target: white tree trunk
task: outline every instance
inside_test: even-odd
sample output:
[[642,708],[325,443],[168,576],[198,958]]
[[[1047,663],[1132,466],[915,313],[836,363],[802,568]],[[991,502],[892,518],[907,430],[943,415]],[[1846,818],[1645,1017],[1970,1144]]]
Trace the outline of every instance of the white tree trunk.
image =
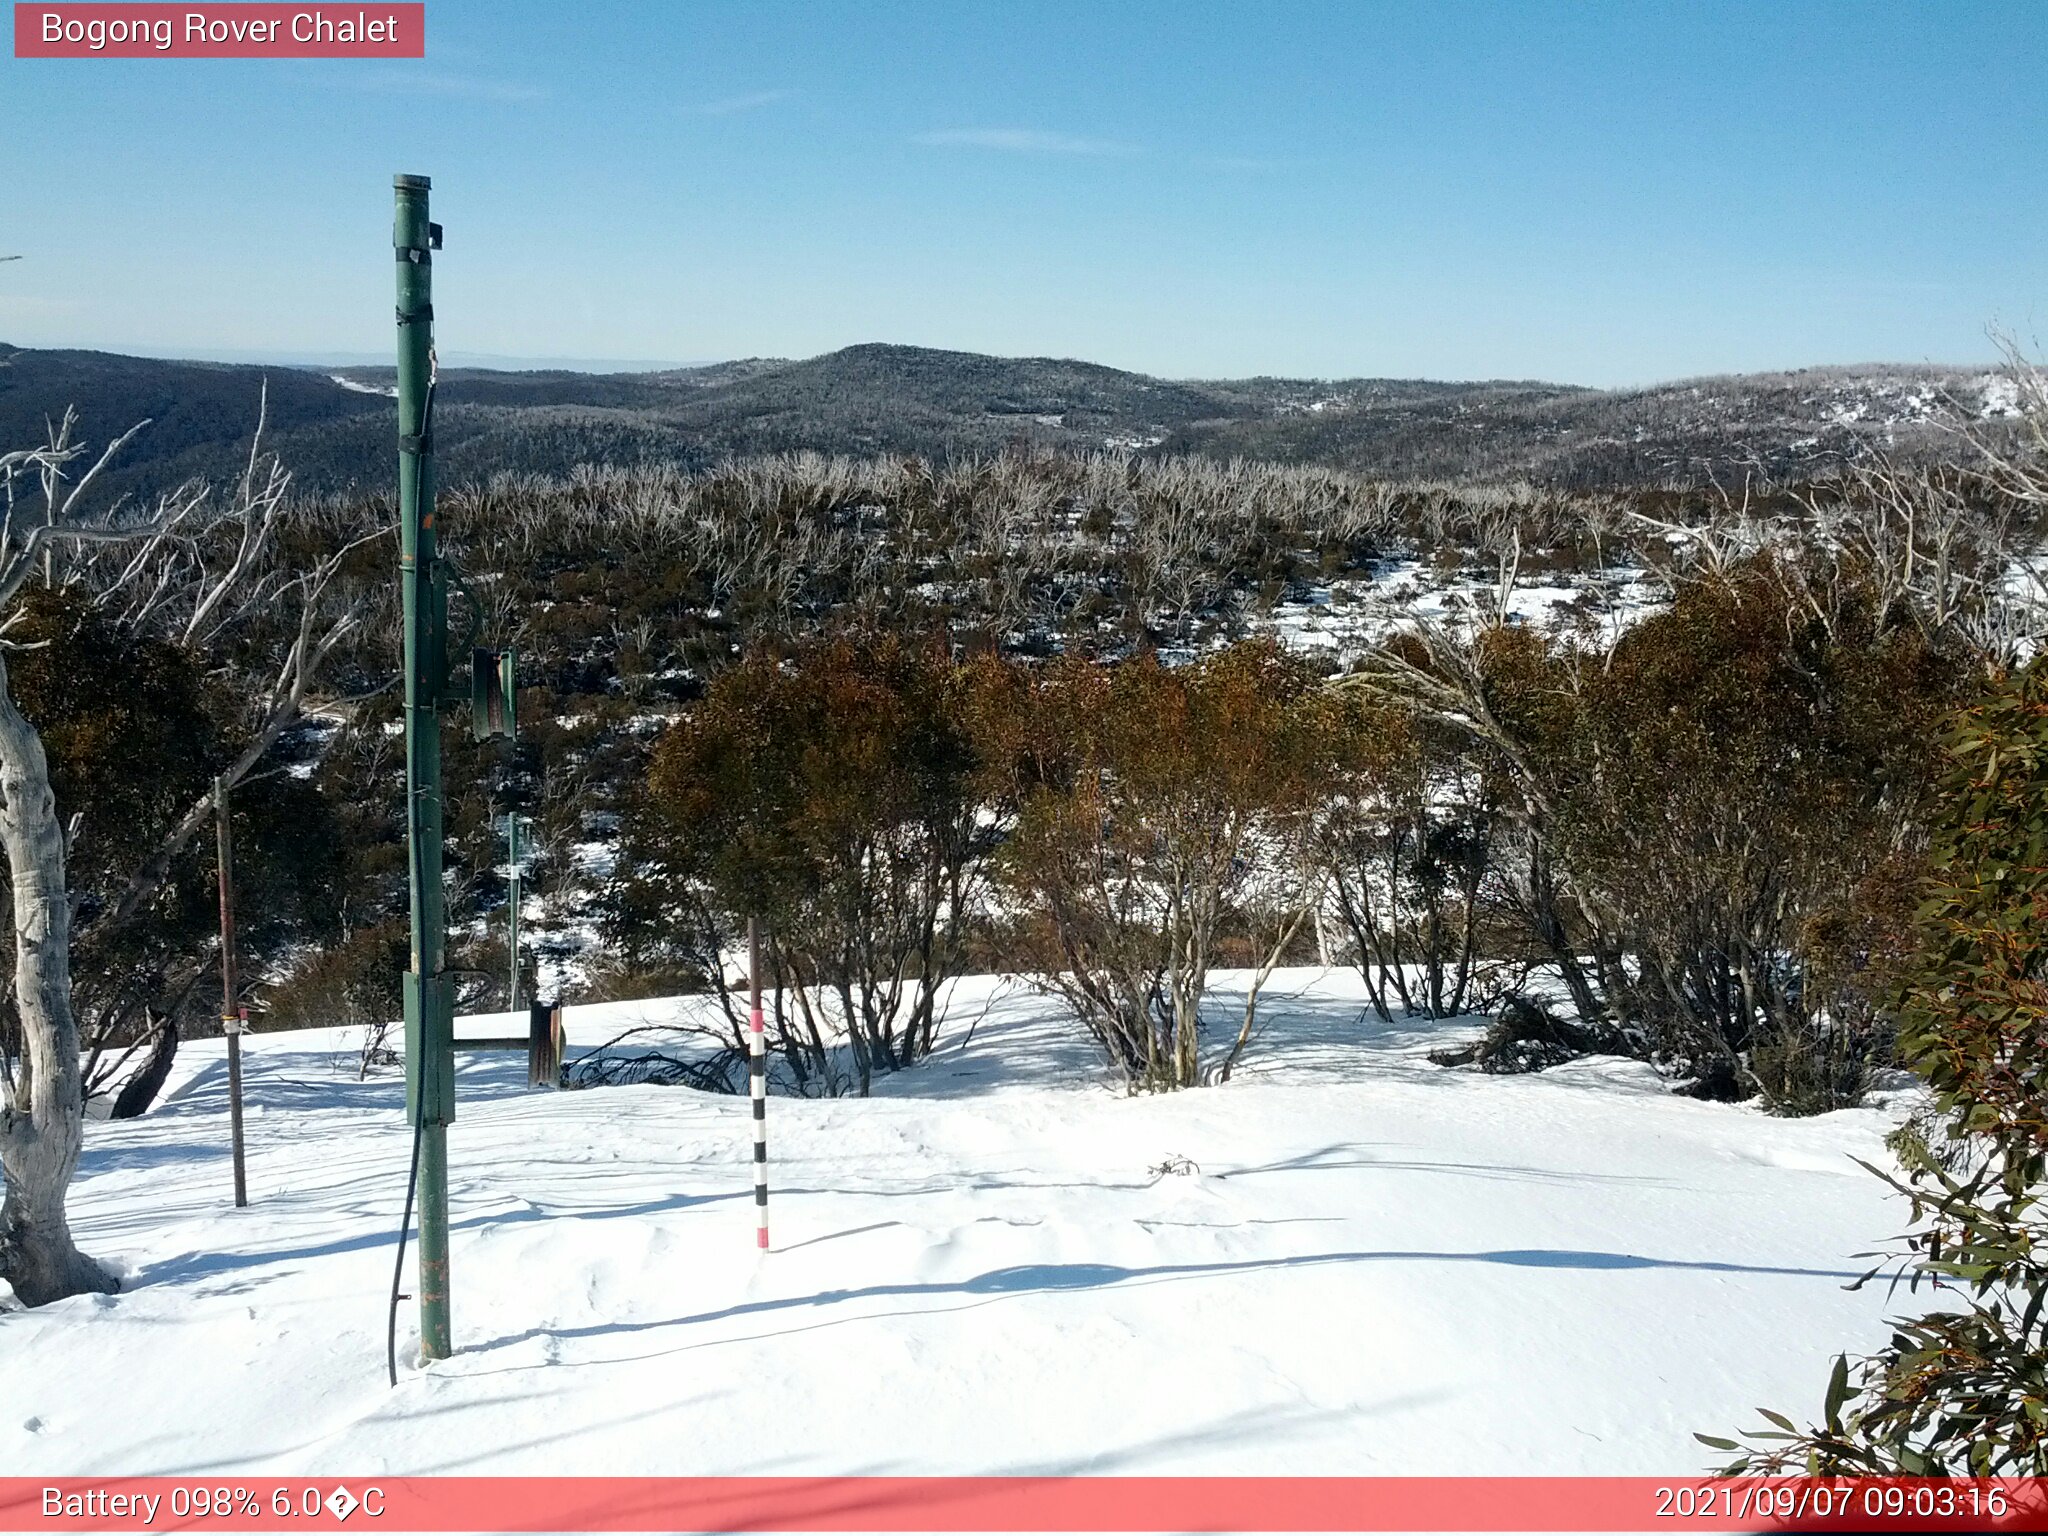
[[0,1273],[24,1305],[34,1306],[84,1292],[117,1290],[115,1278],[74,1246],[65,1212],[66,1194],[83,1145],[78,1043],[70,996],[68,905],[62,829],[57,818],[44,749],[35,728],[19,713],[8,691],[4,660],[0,660],[0,844],[11,873],[16,949],[15,983],[24,1055],[11,1100],[0,1111],[0,1170],[4,1170],[5,1193],[0,1205]]

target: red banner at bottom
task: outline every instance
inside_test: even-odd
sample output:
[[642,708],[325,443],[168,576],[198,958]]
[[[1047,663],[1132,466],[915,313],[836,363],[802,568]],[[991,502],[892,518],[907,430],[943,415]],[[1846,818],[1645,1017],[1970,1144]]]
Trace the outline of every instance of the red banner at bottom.
[[573,1478],[371,1477],[302,1479],[0,1478],[0,1531],[64,1530],[471,1532],[1206,1532],[2021,1531],[2048,1529],[2048,1479],[1672,1479],[1580,1477],[1075,1477]]

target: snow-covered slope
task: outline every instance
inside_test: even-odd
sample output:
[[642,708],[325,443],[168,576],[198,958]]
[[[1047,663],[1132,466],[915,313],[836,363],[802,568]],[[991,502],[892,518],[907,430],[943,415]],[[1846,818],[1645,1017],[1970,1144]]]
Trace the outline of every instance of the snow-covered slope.
[[[660,1088],[528,1093],[521,1056],[464,1052],[453,1158],[455,1358],[423,1369],[410,1362],[414,1304],[402,1304],[400,1385],[384,1383],[384,1319],[408,1148],[395,1073],[360,1082],[340,1032],[250,1039],[249,1209],[231,1207],[220,1043],[185,1046],[182,1081],[147,1119],[92,1125],[72,1209],[82,1243],[132,1272],[123,1294],[0,1315],[6,1371],[0,1465],[13,1474],[252,1472],[900,1473],[943,1472],[1685,1473],[1709,1461],[1690,1434],[1750,1423],[1752,1406],[1812,1407],[1833,1353],[1878,1342],[1884,1292],[1842,1289],[1904,1213],[1850,1156],[1878,1159],[1900,1103],[1797,1122],[1669,1097],[1645,1069],[1608,1059],[1515,1079],[1434,1068],[1422,1052],[1472,1024],[1380,1025],[1342,974],[1281,977],[1273,1027],[1232,1083],[1171,1096],[1122,1098],[1052,1006],[1014,984],[963,983],[940,1055],[865,1100],[773,1102],[774,1252],[754,1253],[746,1101]],[[671,1005],[571,1010],[571,1037],[586,1045]]]

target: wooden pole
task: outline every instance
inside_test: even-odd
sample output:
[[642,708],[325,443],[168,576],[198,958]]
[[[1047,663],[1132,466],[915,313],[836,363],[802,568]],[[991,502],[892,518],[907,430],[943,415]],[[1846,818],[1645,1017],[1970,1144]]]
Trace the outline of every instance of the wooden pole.
[[767,1154],[765,1115],[766,1064],[764,1018],[761,997],[760,955],[758,923],[751,917],[748,924],[750,1005],[749,1032],[750,1079],[757,1218],[757,1248],[765,1253],[769,1247]]
[[240,1040],[245,1018],[239,1006],[235,951],[231,841],[226,782],[218,776],[213,783],[216,817],[223,995],[221,1015],[228,1056],[234,1198],[236,1207],[247,1206],[244,1148],[243,1103]]

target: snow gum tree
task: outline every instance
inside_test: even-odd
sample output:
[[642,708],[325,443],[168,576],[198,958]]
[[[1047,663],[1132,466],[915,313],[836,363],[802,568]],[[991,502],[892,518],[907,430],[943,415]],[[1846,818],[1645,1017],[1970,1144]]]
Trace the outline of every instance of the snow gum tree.
[[1481,898],[1493,862],[1490,843],[1498,812],[1487,777],[1442,729],[1410,709],[1347,690],[1340,718],[1341,748],[1334,790],[1317,829],[1317,856],[1327,872],[1334,910],[1353,943],[1354,959],[1381,1019],[1392,1020],[1395,1009],[1434,1018],[1460,1015],[1493,1001],[1490,968],[1483,952],[1485,910]]
[[1882,1000],[1910,915],[1910,880],[1923,853],[1937,729],[1969,678],[1968,650],[1883,597],[1862,570],[1814,574],[1813,563],[1766,551],[1680,584],[1670,605],[1603,648],[1502,627],[1464,642],[1440,635],[1383,653],[1366,674],[1367,689],[1422,716],[1477,777],[1495,806],[1491,883],[1501,928],[1562,979],[1579,1020],[1603,1045],[1657,1060],[1704,1098],[1763,1097],[1777,1110],[1805,1114],[1853,1103],[1889,1044]]
[[10,865],[16,948],[14,987],[25,1051],[0,1118],[0,1166],[5,1172],[5,1200],[0,1202],[0,1272],[24,1304],[35,1305],[82,1292],[106,1292],[117,1288],[111,1273],[75,1248],[63,1202],[81,1150],[83,1107],[79,1081],[79,1042],[72,1015],[69,964],[70,916],[64,873],[64,842],[40,739],[7,693],[4,657],[0,657],[0,848]]
[[[1906,1269],[1912,1288],[1940,1286],[1953,1304],[1920,1317],[1896,1320],[1888,1344],[1855,1366],[1839,1358],[1824,1398],[1822,1423],[1800,1431],[1781,1414],[1765,1413],[1778,1428],[1755,1432],[1735,1471],[2038,1477],[2048,1473],[2048,1307],[2048,991],[2048,679],[2038,664],[1962,711],[1950,740],[1950,760],[1919,919],[1919,947],[1898,998],[1901,1055],[1935,1093],[1934,1115],[1891,1139],[1904,1173],[1881,1175],[1910,1198],[1916,1222]],[[1701,1435],[1715,1449],[1741,1450],[1735,1440]]]
[[[83,1145],[79,1039],[72,1011],[70,964],[71,909],[65,873],[67,833],[59,819],[42,738],[17,707],[9,687],[5,650],[0,648],[0,847],[10,870],[15,952],[13,998],[23,1050],[18,1066],[10,1066],[0,1117],[0,1167],[6,1182],[0,1205],[0,1275],[30,1307],[80,1292],[107,1292],[118,1288],[113,1274],[76,1248],[66,1216],[65,1197]],[[47,451],[17,452],[0,459],[8,493],[5,529],[0,531],[0,613],[10,612],[23,588],[58,543],[137,537],[136,529],[66,525],[53,498],[45,519],[17,528],[14,489],[17,478],[39,472],[54,477],[69,456],[60,442]]]
[[1871,1053],[1883,1050],[1880,999],[1910,907],[1903,880],[1923,854],[1926,806],[1937,761],[1931,745],[1967,674],[1963,660],[1881,607],[1866,582],[1839,583],[1818,604],[1795,572],[1767,559],[1683,589],[1669,611],[1641,624],[1597,667],[1576,668],[1572,729],[1563,751],[1547,756],[1554,847],[1631,961],[1603,975],[1609,1005],[1648,1030],[1654,1047],[1686,1065],[1712,1097],[1742,1097],[1755,1090],[1779,1107],[1811,1111],[1856,1101]]
[[[0,1276],[25,1306],[116,1288],[109,1269],[78,1251],[70,1231],[65,1199],[82,1150],[84,1094],[73,984],[74,938],[83,925],[110,936],[147,919],[213,811],[212,777],[231,787],[248,776],[295,717],[323,663],[363,624],[363,604],[338,580],[353,552],[375,534],[298,561],[280,555],[288,476],[261,452],[261,419],[240,484],[224,508],[196,481],[163,496],[147,516],[84,515],[84,498],[100,472],[139,426],[87,462],[73,438],[76,416],[68,412],[43,448],[0,454],[0,848],[9,870],[8,908],[15,936],[11,1019],[0,1034]],[[216,743],[204,789],[178,796],[176,772],[161,772],[155,789],[174,793],[152,813],[150,836],[124,849],[86,912],[70,875],[75,842],[104,830],[110,849],[135,827],[110,792],[60,809],[45,737],[17,699],[7,655],[37,654],[35,669],[48,674],[49,656],[15,649],[25,644],[58,648],[80,629],[47,621],[69,601],[130,640],[125,665],[147,671],[146,658],[245,651],[232,734]],[[71,740],[66,755],[90,760],[94,753]]]
[[[786,660],[762,650],[717,680],[696,707],[661,739],[651,766],[640,847],[660,863],[666,918],[710,926],[698,949],[713,958],[754,916],[762,923],[767,960],[778,982],[774,1003],[783,1058],[804,1091],[868,1093],[875,1075],[910,1066],[933,1049],[941,988],[963,963],[963,930],[994,830],[981,821],[970,792],[973,763],[962,712],[963,675],[942,648],[887,637],[840,639],[804,645]],[[851,1070],[843,1083],[836,1046],[843,1040]]]
[[[981,701],[981,740],[994,795],[1014,807],[1015,825],[999,856],[1000,881],[1025,915],[1020,938],[1027,965],[1072,1007],[1132,1089],[1171,1089],[1226,1075],[1252,1034],[1257,986],[1227,1050],[1205,1063],[1203,1007],[1210,969],[1246,902],[1277,861],[1299,872],[1307,862],[1305,830],[1326,793],[1334,702],[1307,667],[1269,642],[1246,642],[1175,669],[1148,655],[1106,666],[1067,658],[1036,674],[1008,670]],[[1290,881],[1284,921],[1257,924],[1267,937],[1251,961],[1255,977],[1271,970],[1319,897],[1314,879]]]

